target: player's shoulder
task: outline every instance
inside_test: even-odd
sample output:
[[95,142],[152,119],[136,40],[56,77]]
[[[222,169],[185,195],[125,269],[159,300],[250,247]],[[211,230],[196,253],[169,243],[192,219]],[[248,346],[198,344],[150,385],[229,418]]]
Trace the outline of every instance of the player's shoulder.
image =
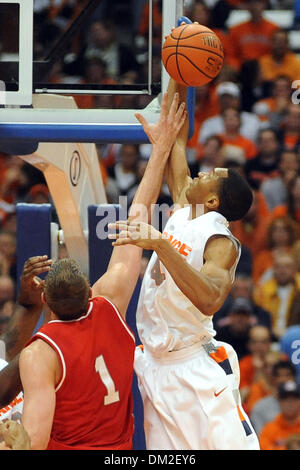
[[31,364],[35,367],[37,362],[43,362],[45,358],[49,359],[51,356],[54,358],[56,354],[53,349],[47,341],[45,341],[43,337],[37,334],[33,337],[31,342],[21,351],[20,356],[20,365],[25,363],[30,366]]
[[104,296],[100,295],[96,295],[90,299],[90,303],[92,304],[92,311],[100,309],[112,310],[111,309],[117,310],[117,308],[114,304],[112,300]]
[[122,325],[126,323],[117,307],[114,303],[113,300],[107,297],[103,296],[94,296],[90,301],[92,305],[92,311],[94,315],[94,316],[99,318],[105,316],[106,314],[106,319],[109,318],[113,318],[120,320],[121,320]]
[[237,260],[238,254],[236,246],[233,240],[229,237],[222,234],[216,234],[209,239],[206,245],[204,252],[204,258],[206,262],[211,261],[220,266],[227,269],[231,268]]

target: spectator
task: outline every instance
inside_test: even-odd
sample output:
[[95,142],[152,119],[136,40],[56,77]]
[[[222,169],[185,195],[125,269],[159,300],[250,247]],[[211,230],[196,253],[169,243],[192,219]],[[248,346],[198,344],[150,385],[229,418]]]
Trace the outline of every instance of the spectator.
[[300,143],[300,109],[299,105],[291,103],[288,107],[285,116],[282,120],[278,128],[278,133],[280,144],[282,148],[299,151],[298,150]]
[[193,21],[210,28],[212,27],[211,20],[211,10],[208,6],[206,1],[204,0],[194,0],[192,4],[188,14],[190,18],[192,18]]
[[6,275],[1,275],[0,278],[0,304],[2,307],[4,303],[8,301],[16,299],[15,298],[15,286],[14,281],[10,276]]
[[253,262],[253,280],[255,285],[265,281],[273,275],[274,257],[278,254],[287,252],[291,253],[298,236],[298,232],[296,229],[296,225],[290,217],[286,216],[272,220],[268,227],[267,236],[267,248],[258,253]]
[[253,106],[252,111],[258,116],[261,121],[269,123],[272,128],[276,122],[274,117],[278,115],[278,117],[285,113],[291,101],[291,82],[290,78],[286,75],[278,75],[272,83],[271,96],[257,100]]
[[32,187],[29,191],[27,199],[27,202],[31,204],[51,204],[51,202],[50,193],[48,188],[47,185],[42,184],[38,184],[33,186]]
[[262,78],[263,81],[271,82],[278,77],[282,75],[288,76],[292,82],[295,78],[300,76],[300,60],[297,55],[290,50],[289,43],[288,32],[279,28],[273,32],[271,43],[272,47],[270,52],[259,57],[259,61]]
[[[2,314],[2,312],[1,311],[0,318],[0,336],[4,334],[7,329],[10,317]],[[1,355],[0,358],[1,360]]]
[[[222,114],[224,110],[230,107],[234,107],[236,109],[240,109],[241,101],[241,94],[239,86],[235,83],[231,82],[221,82],[216,88],[216,93],[219,100],[220,110],[220,114],[207,119],[203,122],[199,136],[200,143],[203,143],[210,135],[221,134],[224,132],[224,120]],[[258,117],[252,113],[243,111],[241,111],[241,121],[240,134],[251,140],[256,141],[257,136],[260,124]]]
[[[116,102],[116,107],[119,109],[136,109],[138,106],[137,99],[137,95],[131,94],[124,94],[126,95],[118,96]],[[134,75],[136,74],[131,71],[130,71],[119,77],[119,84],[122,85],[135,85],[136,81],[136,76]]]
[[230,158],[231,149],[236,147],[240,149],[242,161],[245,162],[255,157],[257,153],[257,149],[253,141],[245,137],[240,133],[241,123],[241,114],[237,109],[233,108],[228,108],[223,111],[222,115],[224,123],[224,132],[218,135],[222,139],[223,147],[223,151],[225,154],[225,158]]
[[219,341],[223,341],[230,344],[235,350],[239,359],[241,359],[249,353],[249,350],[247,345],[249,336],[249,331],[251,327],[251,319],[252,315],[251,304],[246,298],[236,298],[229,306],[227,316],[227,323],[217,329],[216,339]]
[[272,278],[257,286],[254,291],[254,297],[257,304],[269,311],[272,317],[272,330],[276,337],[280,338],[289,326],[300,323],[300,312],[299,308],[293,308],[294,303],[298,306],[300,290],[300,273],[297,272],[296,264],[292,254],[285,253],[274,255],[274,273]]
[[[106,64],[104,60],[97,56],[88,58],[86,61],[83,74],[82,84],[101,85],[116,84],[116,80],[109,78],[107,74]],[[77,105],[80,108],[88,109],[97,108],[97,104],[96,95],[75,95],[74,98]]]
[[129,71],[134,71],[138,77],[140,71],[139,66],[133,53],[129,47],[121,43],[117,36],[114,25],[112,21],[103,19],[93,22],[90,27],[90,35],[86,49],[84,53],[84,58],[87,59],[98,57],[102,59],[106,65],[107,74],[110,79],[118,80],[118,77]]
[[292,363],[287,360],[281,360],[272,365],[271,370],[270,383],[272,392],[265,397],[260,399],[254,406],[251,412],[250,417],[253,426],[258,435],[266,423],[274,420],[276,416],[280,413],[280,407],[278,397],[278,390],[280,385],[289,381],[296,381],[296,372]]
[[265,364],[265,360],[267,355],[271,349],[272,337],[269,329],[260,325],[251,327],[249,331],[249,339],[247,343],[248,354],[239,360],[240,368],[240,390],[242,402],[245,403],[249,395],[251,384],[260,379]]
[[287,215],[293,219],[294,219],[299,228],[300,220],[300,176],[298,173],[295,178],[290,181],[287,187],[288,191],[287,200],[287,204],[280,205],[274,208],[272,212],[272,217],[275,218],[285,216]]
[[266,199],[268,207],[271,211],[276,207],[286,205],[288,201],[288,190],[289,186],[293,181],[295,179],[300,168],[298,156],[294,150],[283,150],[280,155],[279,160],[278,171],[279,173],[277,177],[269,178],[262,182],[260,188]]
[[[238,74],[238,79],[240,83],[241,87],[241,96],[242,110],[252,112],[255,111],[252,109],[255,103],[259,100],[265,98],[267,90],[265,84],[262,82],[261,77],[259,65],[257,60],[246,60],[242,65],[240,70]],[[258,116],[261,121],[261,118],[258,114]]]
[[267,20],[263,17],[263,13],[267,5],[267,0],[248,0],[245,2],[251,18],[247,21],[232,27],[229,30],[229,36],[230,46],[229,57],[230,63],[239,69],[245,60],[259,59],[262,55],[270,52],[273,32],[278,29],[277,25]]
[[279,394],[278,392],[280,407],[280,412],[275,419],[264,426],[259,436],[261,450],[287,450],[287,442],[288,438],[296,433],[300,433],[300,386],[295,383],[297,382],[286,382],[279,387]]
[[11,276],[15,281],[16,277],[16,236],[14,231],[4,229],[0,231],[0,275],[6,275]]
[[231,230],[235,237],[239,239],[239,241],[251,251],[252,259],[263,249],[265,249],[266,245],[267,228],[272,219],[272,215],[268,209],[264,196],[260,191],[254,190],[253,193],[253,202],[247,214],[243,218],[242,220],[233,222],[230,224]]
[[278,168],[279,160],[279,141],[275,131],[269,128],[260,130],[257,141],[258,154],[255,158],[247,162],[245,166],[245,172],[248,180],[255,188],[259,188],[263,181],[269,178],[277,177],[279,174]]
[[270,314],[255,303],[253,297],[253,282],[251,274],[237,273],[229,295],[224,305],[214,316],[214,325],[216,329],[226,325],[229,323],[228,311],[229,311],[233,302],[237,299],[245,299],[244,306],[249,312],[251,314],[250,321],[250,326],[261,325],[271,329],[271,318]]
[[[154,44],[161,45],[162,27],[162,0],[153,0],[153,8],[152,12],[153,18],[153,30],[152,32]],[[138,29],[138,34],[148,41],[149,25],[149,3],[145,2],[142,12],[140,21]]]
[[251,414],[253,408],[257,402],[266,397],[271,395],[274,391],[274,385],[272,379],[272,368],[279,360],[283,360],[284,358],[283,354],[278,351],[270,350],[264,358],[262,367],[260,373],[256,379],[250,384],[249,391],[248,395],[243,405],[247,410],[249,415]]
[[[231,8],[227,0],[218,0],[211,6],[211,28],[216,34],[219,38],[222,44],[224,52],[224,65],[231,67],[230,63],[227,59],[230,46],[229,41],[229,37],[227,25],[227,21],[231,10]],[[193,18],[193,16],[190,17]]]
[[130,189],[136,185],[138,180],[137,170],[138,166],[138,162],[140,158],[139,146],[134,144],[123,144],[120,149],[119,157],[120,161],[116,163],[110,176],[116,179],[115,180],[120,193],[120,195],[126,195]]
[[188,141],[187,146],[187,153],[188,161],[194,161],[198,153],[202,151],[202,146],[206,141],[206,140],[200,144],[199,138],[202,125],[205,120],[218,114],[220,110],[219,100],[215,92],[215,87],[211,84],[207,84],[200,87],[195,87],[195,102],[194,125],[194,133]]
[[297,434],[293,434],[287,439],[286,444],[286,449],[289,450],[300,450],[300,435],[298,432]]
[[189,165],[191,173],[191,178],[197,177],[199,171],[210,171],[217,167],[218,168],[223,167],[224,159],[224,155],[222,151],[222,141],[220,137],[216,136],[209,136],[198,153],[197,160],[195,163]]

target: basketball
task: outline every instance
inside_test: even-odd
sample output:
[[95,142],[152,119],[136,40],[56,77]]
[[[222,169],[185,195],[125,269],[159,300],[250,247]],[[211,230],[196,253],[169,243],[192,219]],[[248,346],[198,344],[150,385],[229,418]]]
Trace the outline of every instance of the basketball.
[[202,25],[193,23],[194,24],[184,24],[174,29],[166,38],[162,48],[162,61],[167,72],[177,83],[188,86],[201,86],[208,83],[216,77],[220,71],[222,67],[224,57],[223,48],[221,42],[215,33],[210,29]]

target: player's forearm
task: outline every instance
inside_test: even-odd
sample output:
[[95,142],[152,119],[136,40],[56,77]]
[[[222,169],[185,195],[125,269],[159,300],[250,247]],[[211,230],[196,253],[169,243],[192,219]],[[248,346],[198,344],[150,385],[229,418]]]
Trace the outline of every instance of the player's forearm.
[[[186,146],[188,138],[189,124],[189,120],[187,118],[177,137],[166,165],[165,176],[166,174],[166,180],[174,201],[172,202],[176,203],[178,197],[186,181],[186,177],[190,175],[190,171],[188,165],[186,157]],[[174,95],[177,91],[179,94],[179,98],[180,102],[187,102],[187,92],[188,88],[175,82],[173,79],[170,79],[168,89],[168,96],[169,106],[170,106]]]
[[47,426],[45,426],[43,420],[38,418],[36,411],[33,407],[30,414],[26,408],[26,396],[25,398],[24,407],[25,411],[23,411],[22,419],[22,423],[29,436],[31,444],[30,450],[46,450],[49,442],[50,434],[48,430]]
[[13,359],[22,349],[30,338],[35,327],[42,312],[42,308],[38,306],[32,306],[24,307],[18,304],[17,304],[15,308],[15,312],[11,318],[7,329],[4,334],[0,338],[5,342],[6,348],[6,359],[9,361]]
[[135,220],[147,222],[150,218],[153,208],[153,206],[157,201],[163,181],[165,165],[170,153],[171,147],[170,143],[159,149],[159,145],[154,144],[152,148],[152,152],[143,177],[136,192],[129,214],[129,218]]
[[196,270],[186,262],[184,258],[176,251],[166,239],[162,238],[153,246],[160,260],[167,270],[180,290],[204,315],[211,316],[220,308],[223,300],[223,290],[220,286],[220,281],[207,276]]

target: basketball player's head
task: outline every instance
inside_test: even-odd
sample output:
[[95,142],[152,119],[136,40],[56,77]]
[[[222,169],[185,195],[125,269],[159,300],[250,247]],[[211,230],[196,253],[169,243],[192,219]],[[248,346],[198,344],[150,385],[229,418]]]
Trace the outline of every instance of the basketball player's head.
[[210,173],[199,172],[198,177],[193,179],[186,192],[186,196],[190,205],[203,204],[205,212],[212,211],[216,211],[223,215],[229,221],[241,220],[248,211],[252,203],[253,197],[252,190],[246,181],[240,173],[232,169],[222,168],[216,168]]
[[44,292],[44,299],[53,313],[61,320],[73,320],[81,316],[86,313],[89,298],[91,292],[89,282],[87,278],[75,261],[69,258],[57,260],[53,265],[46,278]]

